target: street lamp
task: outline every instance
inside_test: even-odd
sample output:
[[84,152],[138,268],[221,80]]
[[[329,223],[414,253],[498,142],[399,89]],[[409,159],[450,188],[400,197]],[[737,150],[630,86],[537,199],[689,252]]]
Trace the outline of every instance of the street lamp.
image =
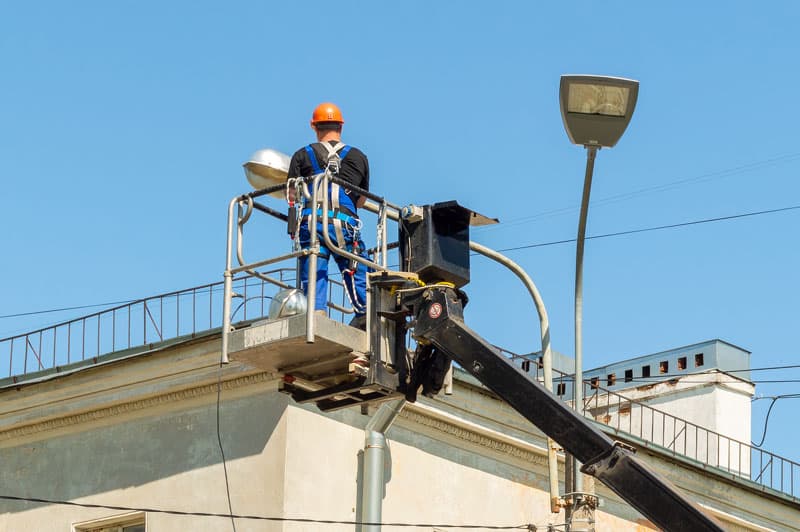
[[[587,160],[576,248],[574,324],[575,330],[575,364],[574,409],[581,408],[583,400],[582,349],[582,278],[585,232],[594,163],[597,151],[603,147],[613,147],[625,131],[634,111],[638,94],[638,81],[623,78],[581,75],[563,75],[560,82],[560,105],[563,122],[569,139],[575,144],[583,145],[587,151]],[[573,456],[572,479],[572,491],[579,495],[583,489],[583,480]]]
[[[280,184],[286,182],[290,163],[290,156],[276,150],[267,148],[256,151],[243,166],[248,182],[257,190]],[[272,193],[271,196],[281,199],[285,197],[285,192],[281,190]]]
[[623,78],[577,75],[563,75],[560,84],[560,103],[562,117],[567,134],[573,143],[589,147],[613,147],[622,135],[631,119],[636,104],[638,93],[638,81]]

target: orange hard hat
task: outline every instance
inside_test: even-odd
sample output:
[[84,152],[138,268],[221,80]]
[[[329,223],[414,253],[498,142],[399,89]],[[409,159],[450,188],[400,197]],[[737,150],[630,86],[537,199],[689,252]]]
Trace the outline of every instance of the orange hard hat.
[[335,104],[326,102],[319,105],[314,109],[311,122],[312,125],[323,122],[333,122],[343,124],[344,122],[341,111]]

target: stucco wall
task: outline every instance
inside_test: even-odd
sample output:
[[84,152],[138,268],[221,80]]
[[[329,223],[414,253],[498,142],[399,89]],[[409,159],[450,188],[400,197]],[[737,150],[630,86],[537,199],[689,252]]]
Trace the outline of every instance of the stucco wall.
[[[0,493],[87,503],[223,513],[228,512],[223,469],[217,441],[217,343],[209,342],[92,369],[67,377],[0,392]],[[389,431],[390,455],[383,503],[383,521],[505,525],[563,523],[563,515],[550,515],[542,434],[502,402],[477,386],[457,381],[455,395],[407,408]],[[355,408],[324,415],[311,406],[296,405],[277,391],[276,377],[232,364],[223,370],[220,427],[226,455],[234,513],[293,518],[297,517],[354,521],[359,518],[364,427],[368,419]],[[694,469],[642,451],[641,455],[697,501],[751,523],[782,524],[800,521],[798,506],[765,497]],[[67,531],[71,524],[125,512],[35,503],[0,501],[0,531]],[[605,505],[597,512],[598,530],[641,531],[646,524],[640,515],[603,486],[596,487]],[[148,512],[148,530],[160,532],[230,530],[230,522],[223,518],[179,516]],[[239,532],[322,530],[358,531],[357,526],[238,520]]]
[[[216,407],[210,395],[203,406],[179,401],[161,404],[135,416],[119,415],[115,424],[98,422],[75,425],[59,434],[41,433],[42,437],[19,445],[6,441],[0,452],[2,471],[0,490],[5,494],[88,503],[222,513],[228,513],[223,470],[216,435]],[[283,511],[286,437],[286,397],[273,391],[222,402],[222,431],[235,512],[244,514],[281,515]],[[0,505],[0,530],[20,531],[65,532],[72,523],[122,513],[111,510],[2,501]],[[148,529],[168,532],[189,530],[212,531],[224,529],[226,519],[185,517],[152,513],[148,515]],[[242,523],[238,530],[281,530],[280,525]]]

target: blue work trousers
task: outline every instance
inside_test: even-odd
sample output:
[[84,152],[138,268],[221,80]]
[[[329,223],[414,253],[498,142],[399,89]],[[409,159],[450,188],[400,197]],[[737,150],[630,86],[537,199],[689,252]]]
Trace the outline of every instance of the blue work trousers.
[[[366,276],[368,269],[364,264],[358,262],[354,272],[350,270],[351,263],[349,259],[333,253],[325,246],[322,231],[322,222],[317,223],[317,233],[320,246],[320,253],[317,259],[316,297],[314,309],[319,310],[327,310],[328,282],[328,260],[332,256],[342,274],[344,287],[353,309],[357,316],[366,314]],[[354,230],[346,223],[342,221],[342,231],[346,242],[342,243],[337,241],[336,233],[333,223],[329,224],[329,237],[334,243],[348,251],[352,251],[354,242]],[[300,256],[300,269],[301,289],[307,294],[309,256]],[[309,248],[311,235],[308,226],[308,222],[304,221],[301,225],[299,232],[299,239],[302,249]],[[366,258],[364,242],[359,237],[357,244],[359,255]]]

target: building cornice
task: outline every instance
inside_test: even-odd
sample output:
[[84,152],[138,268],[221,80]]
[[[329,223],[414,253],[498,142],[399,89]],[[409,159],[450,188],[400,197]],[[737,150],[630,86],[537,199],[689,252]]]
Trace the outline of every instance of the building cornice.
[[[80,413],[61,416],[0,431],[0,442],[33,436],[46,432],[74,427],[80,425],[128,415],[149,409],[162,407],[168,405],[173,406],[182,402],[193,400],[218,393],[218,383],[212,383],[164,393],[109,406],[86,411]],[[274,381],[273,374],[266,372],[262,372],[238,377],[222,381],[221,385],[222,391],[230,391]]]
[[401,419],[416,426],[441,435],[451,437],[469,444],[536,465],[547,466],[546,449],[516,437],[510,436],[443,411],[420,403],[407,404],[400,414]]

